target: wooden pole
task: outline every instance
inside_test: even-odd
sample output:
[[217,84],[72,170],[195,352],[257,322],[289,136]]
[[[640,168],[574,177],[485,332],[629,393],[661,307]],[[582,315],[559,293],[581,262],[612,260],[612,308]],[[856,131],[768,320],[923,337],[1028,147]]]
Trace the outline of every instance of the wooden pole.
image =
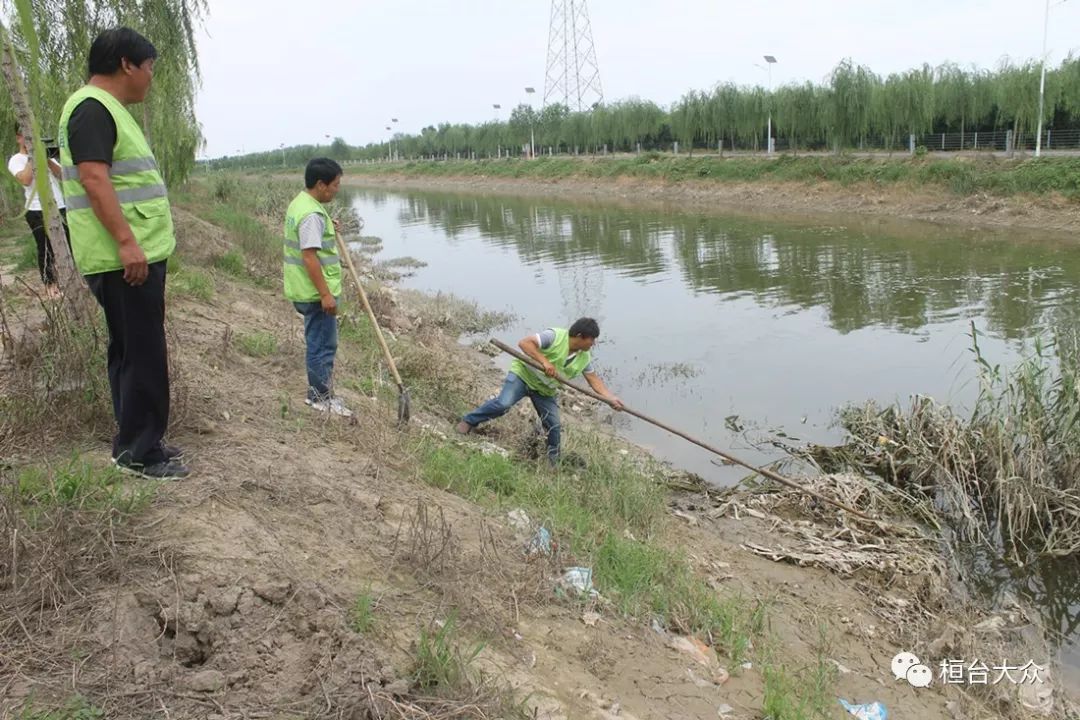
[[[659,427],[731,462],[749,469],[767,478],[841,509],[850,514],[869,521],[878,523],[882,521],[810,489],[769,469],[755,466],[670,426],[663,422],[624,405],[621,411]],[[490,339],[491,344],[544,374],[544,369],[533,359],[495,339]],[[556,374],[553,378],[562,384],[603,403],[610,405],[608,400],[589,389],[573,383]]]

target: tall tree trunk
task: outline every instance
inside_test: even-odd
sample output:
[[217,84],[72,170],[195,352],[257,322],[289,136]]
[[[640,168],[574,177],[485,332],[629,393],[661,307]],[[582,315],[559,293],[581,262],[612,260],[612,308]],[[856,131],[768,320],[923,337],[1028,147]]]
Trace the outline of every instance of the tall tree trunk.
[[[46,220],[46,229],[53,252],[59,284],[68,299],[79,297],[82,287],[64,232],[62,220],[51,190],[50,173],[44,147],[40,138],[40,127],[33,110],[29,93],[23,82],[23,76],[19,68],[10,32],[0,23],[2,42],[0,50],[0,68],[10,92],[16,116],[25,138],[30,162],[34,163],[36,188]],[[75,303],[68,302],[67,306],[74,309]]]

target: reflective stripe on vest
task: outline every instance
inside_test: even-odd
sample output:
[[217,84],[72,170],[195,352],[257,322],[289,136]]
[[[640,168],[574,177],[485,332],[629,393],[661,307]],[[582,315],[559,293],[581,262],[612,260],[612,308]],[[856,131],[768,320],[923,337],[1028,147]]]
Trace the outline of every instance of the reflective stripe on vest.
[[[116,191],[117,199],[121,204],[137,202],[167,196],[167,190],[164,184],[160,184]],[[88,209],[92,207],[89,197],[85,195],[79,195],[65,199],[68,210],[79,210]]]
[[[110,167],[109,172],[110,176],[122,175],[153,170],[159,170],[155,159],[152,155],[147,157],[137,158],[113,163]],[[77,166],[65,166],[61,168],[61,180],[79,180],[79,172]]]
[[66,202],[72,249],[76,265],[82,275],[92,275],[121,269],[117,242],[95,214],[72,157],[68,135],[68,123],[73,112],[83,102],[92,99],[100,103],[109,113],[116,127],[116,135],[109,174],[123,217],[150,264],[167,259],[175,249],[175,238],[166,187],[151,149],[144,136],[141,127],[124,105],[107,91],[91,86],[85,86],[71,95],[62,109],[58,131],[62,186]]
[[[318,259],[320,265],[326,267],[324,266],[336,265],[340,264],[340,259],[336,256],[320,256]],[[284,263],[289,265],[304,266],[304,262],[302,258],[290,257],[284,257]]]

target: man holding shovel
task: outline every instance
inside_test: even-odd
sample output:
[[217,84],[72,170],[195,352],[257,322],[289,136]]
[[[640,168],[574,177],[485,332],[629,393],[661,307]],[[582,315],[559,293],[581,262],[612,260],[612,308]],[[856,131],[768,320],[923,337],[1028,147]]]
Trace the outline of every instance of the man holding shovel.
[[343,170],[337,162],[328,158],[315,158],[308,162],[305,171],[305,189],[298,194],[288,207],[285,224],[283,279],[285,295],[304,318],[308,388],[306,403],[315,410],[349,418],[354,414],[331,391],[331,379],[338,343],[337,302],[342,290],[342,268],[336,240],[337,228],[323,205],[334,199],[339,189]]
[[617,410],[624,408],[621,400],[609,391],[603,382],[592,369],[590,351],[599,336],[598,323],[591,318],[580,318],[567,329],[554,327],[524,338],[517,343],[520,349],[544,368],[543,374],[520,360],[514,360],[499,395],[467,414],[458,424],[456,430],[461,434],[468,434],[479,424],[500,417],[526,396],[530,398],[547,436],[547,456],[552,465],[557,463],[560,455],[561,433],[557,395],[559,384],[554,378],[560,374],[568,380],[582,374],[590,387]]

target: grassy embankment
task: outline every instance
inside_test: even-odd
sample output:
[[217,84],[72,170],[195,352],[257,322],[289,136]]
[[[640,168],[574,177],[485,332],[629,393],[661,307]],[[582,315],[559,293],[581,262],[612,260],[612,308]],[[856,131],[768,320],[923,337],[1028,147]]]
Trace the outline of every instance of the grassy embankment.
[[[0,520],[7,548],[17,537],[21,553],[6,570],[0,635],[6,648],[25,643],[24,630],[81,598],[83,590],[108,580],[117,556],[138,542],[129,527],[148,502],[169,502],[158,487],[131,481],[85,450],[99,447],[111,431],[111,411],[104,367],[105,341],[100,327],[79,324],[6,288],[4,300],[11,330],[4,333],[13,356],[13,371],[0,399],[0,440],[6,449],[1,467]],[[766,601],[715,592],[693,571],[683,551],[673,546],[667,534],[666,494],[656,475],[620,454],[612,440],[588,431],[571,432],[567,449],[586,459],[585,467],[556,474],[530,461],[485,454],[418,432],[386,451],[399,473],[466,498],[493,513],[519,507],[542,521],[559,541],[560,563],[593,567],[595,588],[611,603],[605,611],[642,624],[656,619],[673,632],[697,634],[716,649],[722,662],[735,671],[746,658],[762,659],[775,643],[766,637]],[[175,192],[174,200],[229,234],[230,245],[197,260],[180,253],[170,261],[171,312],[184,312],[187,303],[213,304],[224,286],[235,283],[266,287],[278,282],[280,258],[278,234],[265,219],[278,215],[289,190],[272,185],[241,191],[228,180]],[[476,699],[477,687],[487,682],[472,666],[476,645],[462,626],[449,623],[440,632],[424,631],[416,641],[412,681],[415,694]],[[414,404],[437,416],[452,418],[476,400],[464,394],[461,369],[446,366],[444,353],[401,336],[393,342],[404,380],[412,388]],[[355,303],[346,302],[342,311],[340,359],[351,368],[369,368],[370,377],[355,376],[345,382],[357,392],[379,395],[391,407],[396,391],[385,383],[372,328]],[[66,720],[100,716],[92,687],[82,697],[44,698],[21,711],[25,720]],[[804,707],[796,677],[801,668],[772,664],[767,701],[777,707]],[[278,342],[270,332],[253,331],[230,338],[237,353],[265,359],[279,353]],[[3,262],[33,272],[24,237],[12,223],[0,249]],[[367,591],[348,608],[350,627],[363,634],[380,621]],[[173,385],[182,405],[199,401],[187,396],[186,379],[180,376]],[[459,308],[474,324],[485,322],[477,308]],[[39,331],[19,333],[17,326],[39,323]],[[507,706],[505,692],[495,694],[505,713]],[[790,711],[787,718],[811,717]]]
[[899,156],[892,158],[864,158],[845,156],[824,156],[802,157],[785,155],[773,160],[758,158],[684,157],[652,152],[634,156],[619,156],[594,158],[541,157],[532,162],[514,159],[465,161],[420,161],[390,164],[349,165],[349,173],[367,175],[393,174],[420,177],[484,177],[543,180],[581,178],[590,179],[610,179],[625,178],[670,182],[693,181],[720,182],[828,182],[846,186],[861,184],[943,188],[959,195],[986,193],[1003,195],[1058,193],[1071,199],[1080,198],[1080,158],[1045,158],[1038,160],[1010,160],[991,157],[965,158],[936,158]]

